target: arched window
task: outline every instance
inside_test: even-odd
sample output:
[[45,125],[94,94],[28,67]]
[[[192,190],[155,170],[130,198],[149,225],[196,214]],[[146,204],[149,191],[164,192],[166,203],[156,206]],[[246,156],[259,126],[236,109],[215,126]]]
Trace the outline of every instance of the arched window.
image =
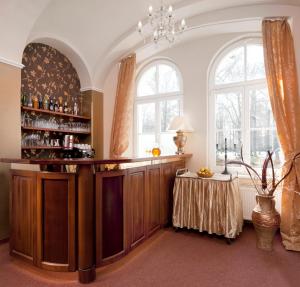
[[139,156],[143,156],[148,155],[151,150],[155,145],[159,146],[163,154],[172,154],[176,152],[176,147],[173,141],[172,137],[174,133],[168,132],[168,126],[172,118],[181,114],[182,106],[182,98],[183,94],[181,76],[177,68],[172,62],[164,60],[159,60],[150,63],[142,69],[137,78],[137,88],[135,102],[135,125],[134,129],[135,139],[135,153]]
[[210,165],[216,169],[220,166],[224,165],[224,142],[227,137],[228,154],[228,159],[240,159],[240,150],[242,144],[243,146],[244,161],[255,167],[261,167],[266,155],[267,150],[275,150],[274,161],[275,166],[279,168],[281,161],[281,154],[275,125],[270,104],[266,79],[264,65],[263,47],[260,38],[256,39],[244,39],[228,47],[222,51],[215,61],[210,74],[209,125],[210,134],[209,141],[209,155]]

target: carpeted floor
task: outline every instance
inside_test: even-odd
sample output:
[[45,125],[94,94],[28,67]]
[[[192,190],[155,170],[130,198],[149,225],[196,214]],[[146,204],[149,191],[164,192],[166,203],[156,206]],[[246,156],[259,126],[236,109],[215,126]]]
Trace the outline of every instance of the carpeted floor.
[[[88,285],[106,287],[111,286],[130,287],[139,286],[143,287],[154,286],[162,287],[167,286],[186,286],[217,287],[221,286],[240,287],[300,287],[300,253],[287,251],[281,246],[279,234],[276,238],[274,252],[267,252],[258,250],[255,245],[255,232],[251,226],[245,226],[242,235],[231,245],[227,245],[223,239],[205,234],[200,234],[196,232],[183,231],[176,233],[171,229],[160,231],[147,242],[137,248],[133,252],[116,264],[111,265],[97,270],[97,280]],[[61,274],[51,272],[41,271],[10,257],[8,253],[8,244],[2,244],[0,248],[0,286],[7,287],[14,286],[18,287],[29,286],[83,286],[77,282],[77,273]]]

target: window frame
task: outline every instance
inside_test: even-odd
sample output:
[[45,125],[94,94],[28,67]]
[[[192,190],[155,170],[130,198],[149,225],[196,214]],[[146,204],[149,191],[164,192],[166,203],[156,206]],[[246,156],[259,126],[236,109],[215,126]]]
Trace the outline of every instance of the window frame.
[[[224,170],[224,166],[217,165],[216,160],[216,134],[217,130],[216,123],[216,95],[218,92],[235,91],[241,91],[242,97],[242,109],[241,113],[242,115],[241,124],[243,151],[245,162],[250,163],[251,161],[251,155],[250,151],[251,147],[250,109],[250,90],[257,88],[259,89],[265,87],[268,89],[266,77],[262,79],[247,80],[247,50],[246,48],[248,44],[257,44],[262,45],[262,38],[259,36],[253,36],[249,37],[245,37],[230,43],[224,47],[217,53],[209,70],[208,81],[208,131],[208,162],[210,167],[217,172],[221,172]],[[244,81],[225,84],[215,84],[215,79],[217,68],[226,55],[238,47],[244,47]],[[241,174],[247,174],[244,167],[231,166],[230,169],[233,172],[237,172]],[[260,170],[260,166],[255,169]],[[249,114],[249,118],[245,116]]]
[[[179,100],[179,115],[182,115],[183,111],[183,82],[181,73],[176,64],[172,61],[168,59],[154,59],[141,67],[138,71],[135,82],[134,112],[133,138],[134,145],[133,146],[133,152],[135,156],[139,156],[138,143],[138,135],[139,137],[138,128],[138,116],[137,109],[139,104],[154,103],[155,107],[156,118],[155,125],[155,142],[160,145],[160,138],[161,134],[173,134],[173,132],[160,132],[160,124],[161,118],[159,108],[160,110],[160,102],[167,100]],[[162,64],[167,65],[176,71],[179,83],[179,91],[176,92],[160,93],[157,90],[157,93],[153,95],[143,96],[138,97],[138,85],[141,78],[146,71],[154,66],[158,66]],[[157,70],[156,71],[156,84],[159,82]]]

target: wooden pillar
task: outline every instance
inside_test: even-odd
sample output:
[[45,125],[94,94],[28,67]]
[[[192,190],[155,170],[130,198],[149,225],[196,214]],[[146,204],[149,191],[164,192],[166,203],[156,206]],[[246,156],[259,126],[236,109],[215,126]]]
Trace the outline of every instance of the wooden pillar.
[[93,165],[79,165],[78,186],[78,261],[79,283],[87,283],[91,282],[95,280],[95,262],[94,258],[95,253],[94,246],[94,240],[95,236],[94,231],[94,198],[93,175]]

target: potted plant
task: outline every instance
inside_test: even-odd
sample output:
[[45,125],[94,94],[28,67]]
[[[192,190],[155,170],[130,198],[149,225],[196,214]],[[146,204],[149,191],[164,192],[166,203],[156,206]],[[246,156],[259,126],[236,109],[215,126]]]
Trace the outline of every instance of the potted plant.
[[[244,162],[242,150],[241,148],[241,160],[232,160],[227,162],[227,164],[231,164],[244,165],[257,192],[256,199],[257,204],[253,210],[252,215],[252,219],[257,235],[257,247],[264,250],[271,251],[273,248],[273,238],[280,225],[280,215],[275,208],[274,193],[277,188],[280,184],[291,172],[294,165],[294,161],[300,156],[300,152],[294,156],[288,169],[284,176],[278,180],[275,175],[274,165],[272,158],[273,152],[268,151],[267,156],[263,164],[261,175],[252,167],[248,164]],[[271,176],[268,180],[267,173],[269,164],[271,167]]]

